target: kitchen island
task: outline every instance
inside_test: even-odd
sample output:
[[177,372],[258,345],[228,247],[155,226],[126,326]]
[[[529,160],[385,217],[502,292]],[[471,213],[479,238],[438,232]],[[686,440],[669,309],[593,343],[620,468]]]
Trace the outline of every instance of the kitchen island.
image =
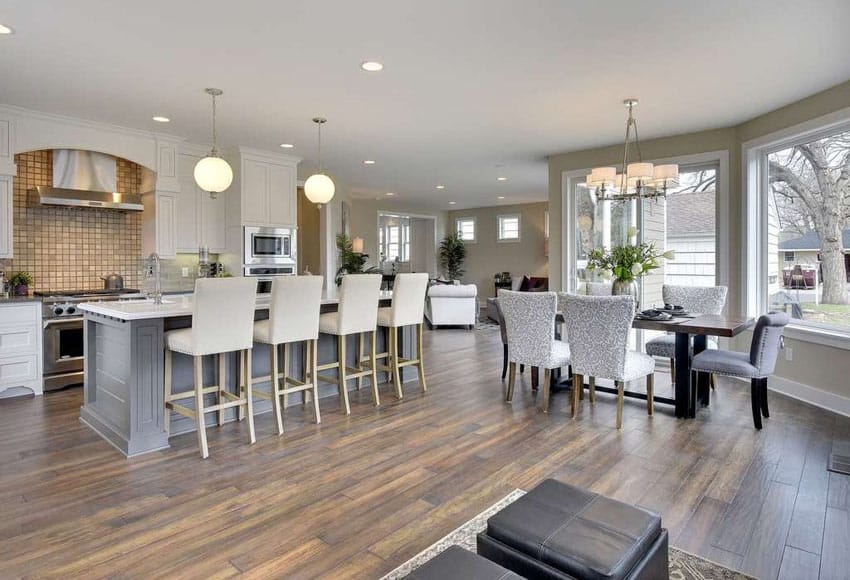
[[[84,340],[84,403],[81,409],[81,420],[128,457],[167,448],[169,435],[164,426],[164,333],[171,330],[190,327],[193,307],[192,295],[163,296],[163,304],[156,304],[151,300],[136,300],[83,303],[78,308],[85,313]],[[193,389],[192,357],[174,354],[172,376],[174,393]],[[252,360],[254,376],[268,377],[270,373],[270,348],[255,343]],[[336,360],[336,337],[321,335],[319,342],[319,364]],[[193,431],[196,427],[191,419],[171,413],[170,436]],[[228,353],[227,358],[226,384],[232,392],[236,392],[236,353]],[[217,384],[215,357],[204,357],[204,386]],[[293,345],[291,375],[300,377],[303,370],[302,344]],[[325,291],[321,303],[322,312],[336,311],[339,299],[336,289]],[[401,330],[402,356],[410,356],[416,332],[410,327]],[[269,296],[260,294],[256,302],[256,321],[268,318]],[[256,399],[254,405],[255,415],[272,410],[270,401]],[[338,395],[336,385],[322,385],[319,397]],[[379,352],[385,352],[386,338],[380,330],[377,335]],[[356,336],[348,336],[347,352],[356,353]],[[391,292],[381,292],[380,306],[391,304]],[[225,421],[236,420],[236,409],[228,409]],[[206,417],[208,427],[218,423],[213,413]],[[266,390],[270,383],[256,381],[254,386]],[[386,373],[379,373],[379,381],[387,379]],[[354,354],[347,363],[354,367]]]

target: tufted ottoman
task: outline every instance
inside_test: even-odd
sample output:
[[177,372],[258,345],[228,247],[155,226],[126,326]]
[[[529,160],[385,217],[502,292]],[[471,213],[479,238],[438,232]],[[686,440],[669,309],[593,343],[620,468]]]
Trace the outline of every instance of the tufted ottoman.
[[655,580],[668,578],[668,533],[661,526],[660,516],[639,508],[550,479],[544,481],[525,495],[490,518],[486,530],[477,536],[477,549],[479,554],[523,576],[531,578],[595,580]]
[[456,545],[450,547],[404,578],[412,580],[522,580],[521,577],[500,566]]

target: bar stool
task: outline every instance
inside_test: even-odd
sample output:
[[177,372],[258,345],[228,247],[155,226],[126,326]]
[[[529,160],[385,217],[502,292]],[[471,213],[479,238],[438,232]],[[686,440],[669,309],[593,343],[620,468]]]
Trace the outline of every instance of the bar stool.
[[[343,276],[341,285],[337,312],[330,312],[319,315],[319,332],[336,336],[338,357],[336,362],[317,365],[317,379],[338,384],[342,410],[347,414],[351,414],[347,388],[347,380],[355,378],[359,379],[365,376],[370,376],[374,398],[376,406],[380,404],[377,382],[377,373],[373,364],[365,368],[358,359],[356,368],[348,367],[346,361],[346,336],[371,332],[370,354],[371,360],[375,360],[376,346],[376,330],[379,295],[382,276],[375,274],[355,274]],[[338,369],[338,378],[323,376],[319,371]]]
[[[218,411],[218,424],[223,425],[225,409],[240,406],[240,421],[247,410],[250,439],[251,444],[255,442],[250,381],[245,381],[243,377],[250,377],[253,327],[257,286],[256,278],[240,278],[199,278],[195,285],[192,321],[191,328],[170,331],[165,333],[164,423],[166,432],[170,432],[170,411],[195,419],[201,458],[208,458],[208,450],[204,418],[206,413]],[[194,360],[194,390],[172,393],[172,352],[190,355]],[[240,386],[238,395],[226,390],[226,368],[225,353],[240,351]],[[203,386],[203,356],[213,354],[218,356],[218,384],[208,387]],[[204,394],[217,393],[216,405],[205,406]],[[190,408],[173,401],[195,398],[195,407]]]
[[[376,361],[388,358],[387,365],[376,364],[377,369],[391,373],[391,378],[395,384],[397,397],[404,398],[401,377],[401,368],[416,365],[423,393],[427,390],[423,364],[423,322],[425,297],[429,278],[427,273],[396,274],[391,307],[379,307],[377,322],[379,326],[388,329],[389,333],[387,351],[376,356]],[[413,325],[417,326],[417,340],[416,359],[404,359],[399,352],[398,328]]]
[[[284,431],[282,415],[281,396],[285,403],[289,394],[311,392],[317,425],[321,423],[316,375],[316,363],[323,276],[283,276],[275,278],[271,289],[269,319],[254,322],[253,341],[270,346],[270,376],[252,378],[253,382],[269,380],[271,385],[269,391],[254,390],[254,395],[272,401],[277,422],[278,434],[282,435]],[[303,381],[289,376],[291,343],[303,342],[306,353],[303,377]],[[282,349],[282,370],[279,363]]]

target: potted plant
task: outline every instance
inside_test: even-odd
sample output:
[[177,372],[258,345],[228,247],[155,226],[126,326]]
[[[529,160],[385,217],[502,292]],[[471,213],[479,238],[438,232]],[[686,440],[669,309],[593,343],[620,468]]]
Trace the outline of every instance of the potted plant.
[[339,267],[336,273],[335,282],[338,287],[342,282],[342,276],[348,274],[374,273],[378,272],[377,268],[371,267],[366,267],[366,262],[369,254],[354,251],[352,241],[346,234],[340,232],[336,239],[336,245],[339,251]]
[[443,240],[440,247],[440,264],[447,278],[452,281],[460,279],[464,273],[463,266],[466,254],[465,244],[456,232],[446,236]]
[[12,273],[12,274],[9,280],[9,284],[12,288],[15,296],[25,296],[29,294],[29,288],[33,283],[33,278],[28,272],[20,271]]
[[[589,255],[587,269],[591,271],[596,271],[601,278],[606,279],[613,278],[612,293],[616,295],[630,295],[635,299],[635,304],[639,305],[639,294],[637,284],[637,279],[659,267],[662,259],[672,260],[676,257],[672,250],[664,252],[657,250],[653,242],[645,242],[640,244],[634,243],[614,247],[609,250],[602,248],[592,250]],[[636,237],[636,232],[630,232],[630,238]]]

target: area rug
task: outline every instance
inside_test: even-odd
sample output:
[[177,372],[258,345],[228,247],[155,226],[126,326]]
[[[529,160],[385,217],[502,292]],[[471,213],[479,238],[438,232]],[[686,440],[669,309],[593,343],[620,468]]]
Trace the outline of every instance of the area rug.
[[[404,577],[430,560],[452,545],[458,545],[476,553],[476,537],[478,533],[485,530],[487,519],[523,495],[524,491],[517,489],[504,498],[436,542],[382,578],[382,580],[396,580]],[[754,578],[670,546],[669,551],[669,576],[671,580],[755,580]]]

